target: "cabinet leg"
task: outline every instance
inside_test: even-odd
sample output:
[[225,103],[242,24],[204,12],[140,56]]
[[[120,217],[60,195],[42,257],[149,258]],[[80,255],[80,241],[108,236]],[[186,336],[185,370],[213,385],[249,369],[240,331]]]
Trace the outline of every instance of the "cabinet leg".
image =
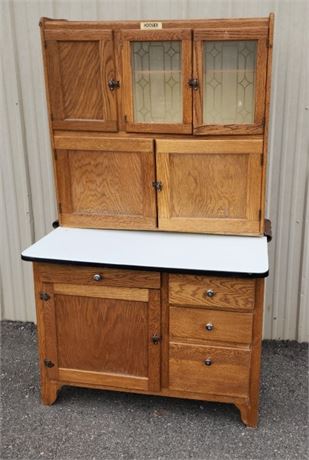
[[61,385],[60,385],[55,382],[51,382],[45,381],[41,386],[41,400],[44,405],[51,405],[56,401],[58,394],[59,390],[61,389]]
[[244,424],[249,427],[255,428],[257,427],[258,419],[258,409],[259,408],[251,406],[248,402],[247,404],[243,403],[245,404],[238,404],[236,405],[240,411],[240,413],[241,419]]

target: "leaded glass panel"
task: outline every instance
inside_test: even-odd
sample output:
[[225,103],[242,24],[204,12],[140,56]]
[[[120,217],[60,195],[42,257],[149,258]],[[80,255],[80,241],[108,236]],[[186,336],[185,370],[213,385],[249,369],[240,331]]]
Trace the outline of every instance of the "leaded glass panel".
[[145,42],[139,41],[132,43],[132,52],[131,56],[132,62],[133,107],[134,117],[134,122],[147,123],[182,123],[182,87],[181,64],[181,41],[161,41]]
[[204,55],[203,82],[204,97],[203,108],[203,121],[208,124],[235,124],[254,123],[255,100],[256,66],[257,41],[205,41],[203,51]]

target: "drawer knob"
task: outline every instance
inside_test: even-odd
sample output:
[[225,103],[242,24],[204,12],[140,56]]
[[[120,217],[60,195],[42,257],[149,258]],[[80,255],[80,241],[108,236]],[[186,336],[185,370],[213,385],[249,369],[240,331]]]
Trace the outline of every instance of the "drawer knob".
[[97,281],[101,281],[103,278],[104,277],[100,274],[94,274],[93,276],[93,280],[99,282]]
[[216,292],[214,290],[210,289],[209,289],[205,292],[204,296],[205,294],[205,297],[209,297],[210,298],[215,296]]
[[207,366],[211,366],[212,362],[213,361],[209,358],[207,358],[206,360],[205,358],[204,364]]
[[214,329],[214,325],[212,323],[208,323],[205,325],[205,329],[208,331],[212,331]]

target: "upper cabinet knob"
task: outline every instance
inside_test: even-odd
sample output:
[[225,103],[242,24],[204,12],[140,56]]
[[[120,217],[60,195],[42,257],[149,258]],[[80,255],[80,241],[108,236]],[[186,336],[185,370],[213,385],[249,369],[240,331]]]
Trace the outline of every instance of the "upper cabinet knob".
[[193,78],[188,80],[188,85],[195,91],[197,91],[199,87],[199,84],[198,79],[195,79]]
[[120,82],[117,80],[112,79],[108,81],[108,86],[111,91],[115,91],[114,90],[119,88],[120,86]]
[[209,322],[209,324],[208,322],[205,326],[205,329],[208,331],[212,331],[214,328],[213,324]]
[[93,276],[93,280],[96,281],[101,281],[103,278],[104,277],[100,274],[94,274]]

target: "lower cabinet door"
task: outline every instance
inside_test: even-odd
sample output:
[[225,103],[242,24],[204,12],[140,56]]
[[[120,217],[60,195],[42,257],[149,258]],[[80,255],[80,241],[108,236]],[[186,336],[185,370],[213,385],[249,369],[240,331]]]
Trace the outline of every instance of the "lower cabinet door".
[[158,213],[159,229],[174,231],[238,234],[260,234],[262,230],[261,201],[262,173],[262,140],[200,140],[156,140],[156,151],[157,181],[161,183],[161,189],[158,193]]
[[171,342],[169,346],[169,388],[173,390],[185,391],[198,393],[222,395],[242,397],[248,396],[249,388],[250,362],[250,350],[246,349],[188,344]]
[[159,290],[102,286],[93,286],[53,283],[44,283],[43,290],[50,297],[43,302],[45,331],[45,343],[48,377],[53,379],[68,383],[86,384],[119,388],[158,391],[160,379],[160,344],[151,338],[160,334],[160,297]]

